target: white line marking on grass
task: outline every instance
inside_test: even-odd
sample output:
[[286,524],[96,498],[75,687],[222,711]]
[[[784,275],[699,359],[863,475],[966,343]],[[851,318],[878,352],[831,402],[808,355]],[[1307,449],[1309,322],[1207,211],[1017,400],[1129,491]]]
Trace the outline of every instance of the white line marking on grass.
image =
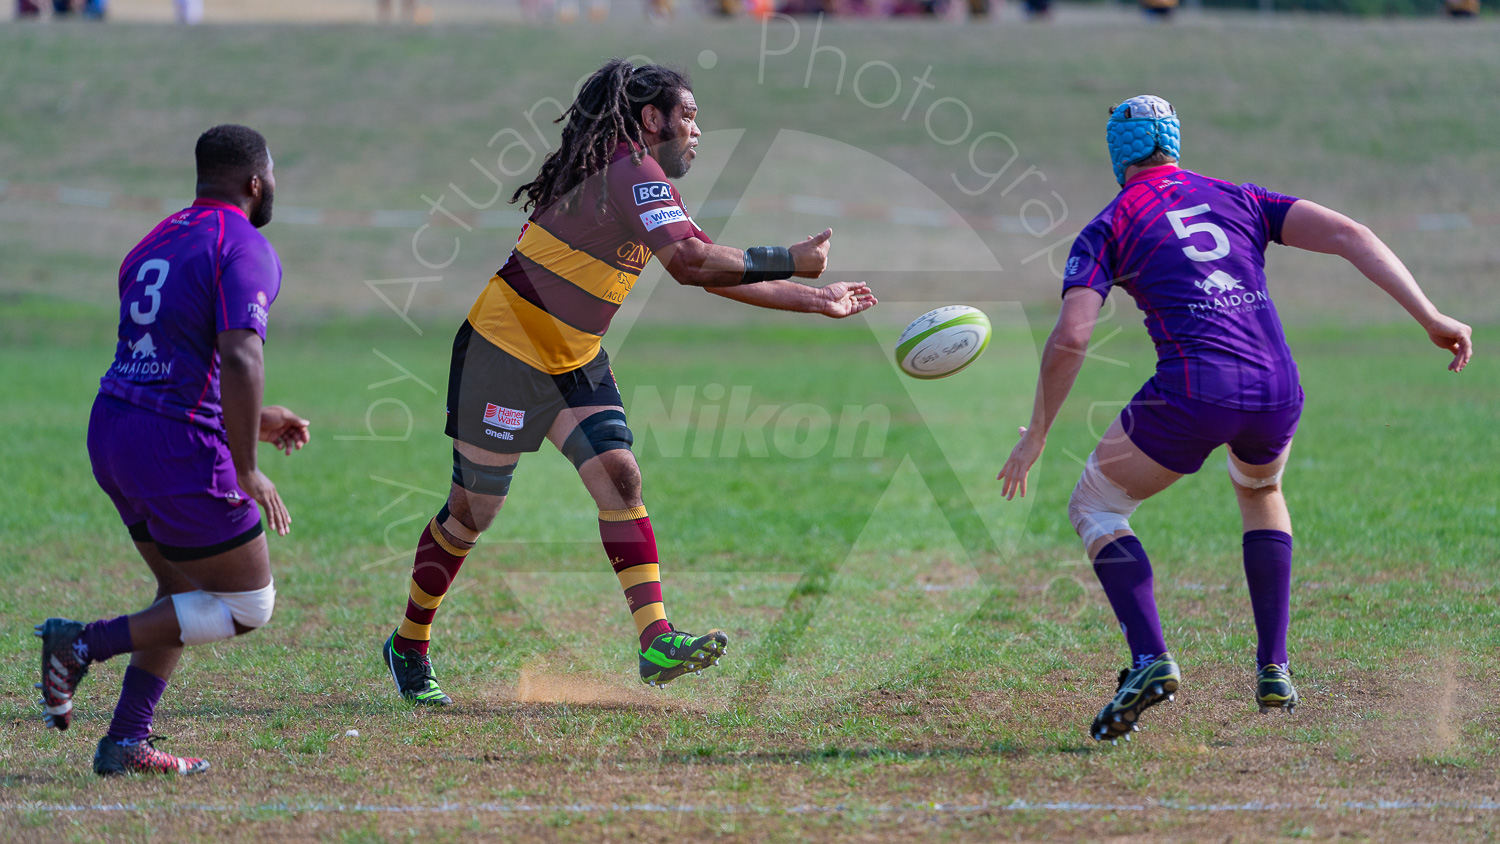
[[481,812],[498,814],[633,812],[651,814],[812,815],[851,812],[882,814],[926,813],[963,815],[990,812],[1057,812],[1062,813],[1171,811],[1184,812],[1270,812],[1348,810],[1363,811],[1430,811],[1435,810],[1500,811],[1500,802],[1489,799],[1476,801],[1428,801],[1394,800],[1341,801],[1305,803],[1271,803],[1256,801],[1241,803],[1195,803],[1176,801],[1153,801],[1135,804],[1058,801],[964,804],[912,803],[894,806],[802,805],[775,808],[755,805],[633,804],[564,804],[444,803],[429,805],[387,805],[371,804],[281,803],[249,805],[183,804],[63,804],[25,803],[0,805],[0,813],[13,812],[87,813],[92,812],[252,812],[435,814],[458,812]]

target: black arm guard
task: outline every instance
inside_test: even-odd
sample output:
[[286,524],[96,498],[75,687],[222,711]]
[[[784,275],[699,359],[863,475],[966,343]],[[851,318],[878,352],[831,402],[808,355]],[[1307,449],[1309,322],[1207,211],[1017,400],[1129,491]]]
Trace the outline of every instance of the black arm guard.
[[795,274],[795,263],[788,247],[753,247],[745,251],[745,271],[739,284],[751,284],[769,280],[778,280],[790,278]]

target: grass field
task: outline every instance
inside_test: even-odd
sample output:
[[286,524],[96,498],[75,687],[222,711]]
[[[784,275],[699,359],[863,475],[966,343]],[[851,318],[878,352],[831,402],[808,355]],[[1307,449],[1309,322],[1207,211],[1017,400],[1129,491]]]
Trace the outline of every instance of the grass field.
[[[267,397],[313,418],[314,443],[292,458],[262,458],[293,510],[294,533],[271,544],[280,593],[275,621],[251,638],[188,652],[157,717],[170,748],[213,760],[201,779],[100,781],[88,770],[124,661],[99,665],[81,689],[75,730],[45,732],[33,704],[35,622],[47,615],[110,616],[144,604],[153,588],[89,470],[82,442],[88,407],[113,343],[113,274],[155,214],[0,196],[0,358],[4,364],[0,467],[0,689],[0,840],[111,839],[545,840],[1492,839],[1500,834],[1497,519],[1500,382],[1487,362],[1500,313],[1488,292],[1499,257],[1484,228],[1433,232],[1397,223],[1414,215],[1496,212],[1496,116],[1483,109],[1496,29],[1224,17],[1164,30],[1129,22],[1033,28],[826,27],[820,37],[849,57],[843,94],[827,52],[804,87],[812,28],[756,82],[761,31],[753,27],[377,30],[308,27],[0,29],[0,179],[164,199],[185,192],[192,136],[209,123],[236,118],[264,128],[277,155],[278,208],[427,211],[421,196],[488,195],[468,159],[494,160],[487,140],[609,54],[639,52],[691,66],[712,143],[683,187],[694,207],[740,203],[734,216],[705,219],[726,243],[787,239],[828,221],[815,202],[778,210],[766,202],[790,195],[1017,221],[972,231],[849,215],[836,220],[835,267],[876,283],[883,306],[851,322],[711,310],[706,297],[644,279],[608,340],[638,440],[673,620],[691,630],[720,625],[735,638],[723,666],[655,692],[635,683],[629,621],[598,546],[590,500],[557,454],[525,458],[498,527],[474,552],[437,619],[436,666],[457,707],[415,712],[395,698],[377,652],[401,612],[411,547],[445,487],[449,447],[440,432],[448,336],[514,234],[502,227],[436,228],[435,253],[457,235],[460,257],[437,272],[412,259],[412,227],[272,224],[288,282],[272,318]],[[1105,105],[1142,88],[1166,94],[1186,113],[1193,167],[1322,199],[1379,222],[1442,307],[1477,323],[1477,363],[1455,378],[1413,325],[1334,260],[1274,253],[1270,271],[1309,398],[1286,486],[1298,533],[1291,649],[1304,704],[1294,717],[1258,716],[1250,694],[1254,633],[1240,567],[1238,517],[1218,460],[1143,507],[1132,521],[1156,562],[1159,603],[1187,684],[1130,745],[1097,747],[1084,733],[1125,654],[1111,614],[1066,522],[1065,502],[1093,436],[1152,369],[1152,352],[1127,302],[1101,328],[1099,358],[1086,367],[1025,501],[1001,502],[993,478],[1029,408],[1038,348],[1055,312],[1055,278],[1030,254],[1075,231],[1112,193],[1099,130]],[[965,148],[851,98],[853,73],[878,59],[970,107],[978,131],[1005,131],[1041,178],[968,196]],[[998,325],[992,349],[961,377],[928,384],[900,378],[888,358],[898,327],[929,304],[980,303]],[[1063,200],[1070,216],[1047,238],[1016,227],[1037,215]],[[442,276],[419,286],[406,322],[373,293],[402,305],[407,289],[365,281]]]

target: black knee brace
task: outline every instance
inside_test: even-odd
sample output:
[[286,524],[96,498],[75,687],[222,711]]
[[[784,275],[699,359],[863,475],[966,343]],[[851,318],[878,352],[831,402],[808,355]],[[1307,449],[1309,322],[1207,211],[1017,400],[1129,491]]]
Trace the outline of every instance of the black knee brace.
[[580,421],[559,449],[578,469],[588,460],[607,451],[619,449],[629,450],[633,443],[633,435],[627,425],[624,413],[617,410],[604,410],[591,415]]
[[478,464],[465,457],[455,448],[453,452],[454,461],[452,481],[467,491],[482,495],[504,496],[508,494],[516,464],[501,466],[493,466]]

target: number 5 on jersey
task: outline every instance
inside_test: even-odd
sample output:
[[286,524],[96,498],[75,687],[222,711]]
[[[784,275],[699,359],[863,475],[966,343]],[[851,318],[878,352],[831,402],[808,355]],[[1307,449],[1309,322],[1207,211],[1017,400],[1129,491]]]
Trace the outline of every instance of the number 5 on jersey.
[[1212,250],[1204,251],[1194,246],[1186,246],[1181,249],[1190,260],[1197,262],[1213,261],[1224,257],[1230,253],[1230,244],[1226,234],[1217,224],[1205,221],[1189,224],[1185,222],[1190,217],[1210,212],[1210,206],[1206,203],[1188,208],[1166,212],[1166,216],[1179,239],[1188,240],[1193,234],[1206,233],[1213,237],[1215,244]]
[[155,280],[141,291],[150,301],[149,310],[142,312],[140,300],[131,304],[129,312],[132,321],[140,325],[148,325],[155,321],[161,302],[160,290],[166,280],[170,265],[168,261],[161,259],[152,259],[143,263],[136,277],[137,282],[145,280],[148,273],[155,273]]

